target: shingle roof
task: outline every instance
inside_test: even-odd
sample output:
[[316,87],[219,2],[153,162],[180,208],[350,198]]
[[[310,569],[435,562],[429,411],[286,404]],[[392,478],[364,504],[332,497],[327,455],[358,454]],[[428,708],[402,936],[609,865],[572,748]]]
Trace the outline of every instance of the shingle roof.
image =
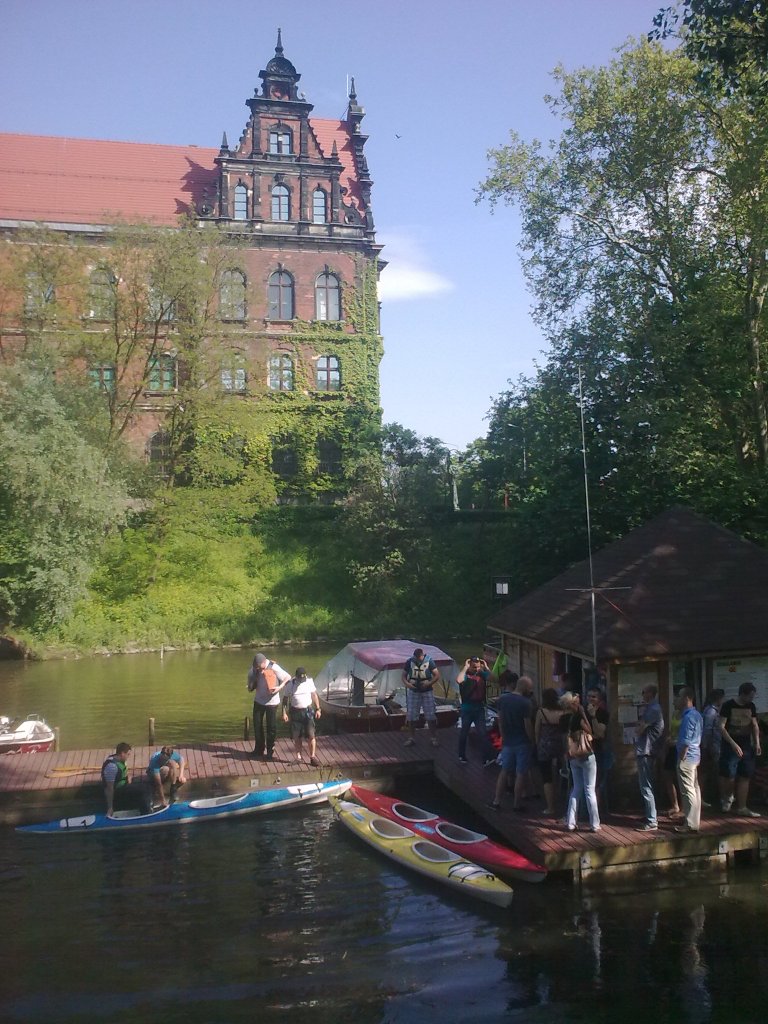
[[[765,596],[768,579],[768,552],[684,508],[673,508],[593,555],[594,588],[629,588],[597,591],[595,599],[598,658],[626,659],[680,655],[763,652],[768,648],[768,601]],[[592,640],[588,561],[584,560],[512,604],[492,620],[489,627],[557,648],[592,657]]]
[[[0,220],[76,224],[101,224],[119,219],[172,225],[180,214],[193,212],[206,187],[215,186],[218,174],[214,162],[220,151],[208,148],[0,133]],[[357,201],[360,197],[354,158],[347,122],[313,119],[311,123],[324,155],[330,156],[334,139],[344,168],[340,182]]]

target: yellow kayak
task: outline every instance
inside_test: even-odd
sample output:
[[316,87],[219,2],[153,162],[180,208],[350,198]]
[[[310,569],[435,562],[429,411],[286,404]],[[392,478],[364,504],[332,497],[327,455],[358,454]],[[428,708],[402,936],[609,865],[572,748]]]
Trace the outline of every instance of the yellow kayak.
[[350,830],[371,846],[392,859],[424,876],[447,885],[454,890],[501,907],[509,906],[513,897],[513,890],[493,874],[457,854],[421,837],[400,823],[386,819],[360,805],[332,796],[329,800],[338,819]]

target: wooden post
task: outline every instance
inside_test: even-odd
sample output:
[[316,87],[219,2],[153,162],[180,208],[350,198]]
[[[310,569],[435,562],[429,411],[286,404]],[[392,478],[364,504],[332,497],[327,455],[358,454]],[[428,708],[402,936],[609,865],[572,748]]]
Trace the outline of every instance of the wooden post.
[[155,745],[155,717],[149,717],[148,722],[148,729],[149,745]]
[[249,742],[249,717],[245,715],[244,723],[244,727],[243,736],[245,743]]
[[53,748],[55,752],[59,752],[60,748],[60,728],[56,725],[53,730],[54,734],[54,744]]

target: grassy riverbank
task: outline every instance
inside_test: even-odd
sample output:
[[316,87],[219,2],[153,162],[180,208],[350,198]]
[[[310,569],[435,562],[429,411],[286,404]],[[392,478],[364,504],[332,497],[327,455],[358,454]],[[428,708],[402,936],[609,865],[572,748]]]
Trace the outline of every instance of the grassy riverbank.
[[490,601],[491,575],[503,571],[498,553],[508,547],[509,523],[425,516],[394,532],[365,531],[355,513],[339,508],[274,508],[245,523],[227,501],[217,504],[211,492],[186,491],[108,541],[85,597],[65,624],[42,635],[27,638],[34,650],[55,653],[134,650],[148,648],[333,640],[390,635],[447,636],[480,636],[494,607]]

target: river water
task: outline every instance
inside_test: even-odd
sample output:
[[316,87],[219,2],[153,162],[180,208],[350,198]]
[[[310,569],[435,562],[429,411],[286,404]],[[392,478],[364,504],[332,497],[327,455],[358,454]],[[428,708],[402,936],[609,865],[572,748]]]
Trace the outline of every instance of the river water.
[[[249,1021],[378,1024],[449,1024],[463,1022],[663,1022],[762,1024],[768,1019],[768,871],[742,868],[722,880],[585,895],[565,884],[517,885],[512,906],[506,911],[475,905],[420,881],[379,857],[334,822],[329,808],[322,808],[151,835],[26,837],[5,828],[0,835],[0,1022],[225,1024]],[[252,651],[138,656],[25,665],[0,665],[0,712],[15,714],[37,711],[61,727],[63,748],[103,745],[122,739],[144,743],[148,714],[157,717],[158,737],[178,742],[238,736],[250,703],[243,683]],[[465,809],[435,783],[421,782],[402,787],[400,795],[473,824]],[[332,652],[304,647],[276,657],[290,671],[301,663],[314,672]]]

